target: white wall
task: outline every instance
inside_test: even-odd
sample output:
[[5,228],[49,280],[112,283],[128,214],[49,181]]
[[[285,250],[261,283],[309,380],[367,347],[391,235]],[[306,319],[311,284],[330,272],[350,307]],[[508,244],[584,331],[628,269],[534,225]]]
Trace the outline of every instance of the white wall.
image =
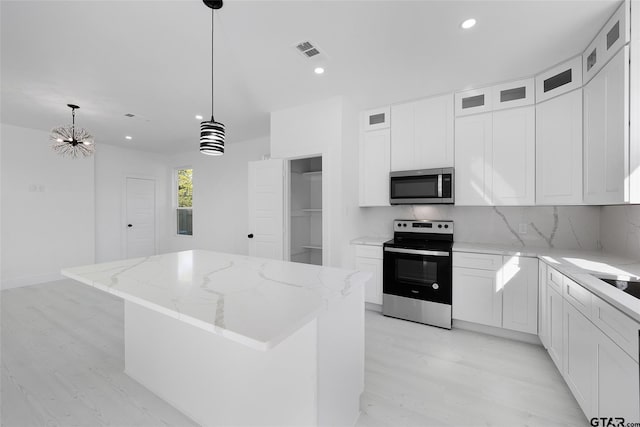
[[156,196],[156,245],[157,253],[167,252],[168,235],[170,227],[171,210],[170,193],[170,176],[167,156],[140,151],[134,149],[104,144],[99,144],[95,155],[96,233],[96,262],[105,262],[125,258],[126,221],[124,209],[125,205],[125,177],[149,178],[155,180]]
[[640,205],[634,205],[622,206],[603,206],[602,211],[600,225],[600,233],[602,241],[602,245],[605,251],[620,255],[631,259],[640,260]]
[[49,145],[48,133],[40,131],[2,124],[0,128],[1,174],[1,269],[2,289],[55,280],[61,277],[60,268],[94,263],[94,158],[74,159],[63,158],[53,152]]
[[340,266],[343,248],[342,241],[343,208],[342,191],[343,179],[342,172],[343,108],[344,100],[340,97],[334,97],[326,100],[277,111],[271,113],[271,157],[287,159],[323,155],[323,225],[323,265]]
[[224,156],[209,156],[201,154],[195,146],[193,151],[174,156],[170,159],[169,168],[172,177],[175,169],[188,166],[193,168],[193,236],[176,235],[175,200],[175,187],[172,180],[169,203],[170,210],[167,244],[167,251],[175,251],[191,249],[203,249],[240,254],[248,254],[248,162],[261,159],[269,153],[269,138],[261,138],[253,140],[226,144]]

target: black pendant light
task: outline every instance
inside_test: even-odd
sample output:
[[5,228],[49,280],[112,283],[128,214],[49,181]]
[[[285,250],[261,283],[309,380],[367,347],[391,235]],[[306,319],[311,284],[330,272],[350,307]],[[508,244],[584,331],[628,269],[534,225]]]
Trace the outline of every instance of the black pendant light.
[[72,111],[72,124],[62,126],[52,129],[50,136],[50,140],[52,140],[52,149],[61,156],[74,158],[87,157],[91,156],[95,151],[93,136],[85,129],[75,127],[75,110],[81,108],[77,105],[71,104],[66,104]]
[[214,35],[214,10],[222,8],[223,0],[203,0],[204,4],[211,9],[211,95],[211,107],[212,113],[210,121],[203,121],[200,125],[200,152],[209,155],[220,155],[224,154],[224,150],[225,128],[224,124],[215,121],[213,113],[214,109],[214,69],[213,65]]

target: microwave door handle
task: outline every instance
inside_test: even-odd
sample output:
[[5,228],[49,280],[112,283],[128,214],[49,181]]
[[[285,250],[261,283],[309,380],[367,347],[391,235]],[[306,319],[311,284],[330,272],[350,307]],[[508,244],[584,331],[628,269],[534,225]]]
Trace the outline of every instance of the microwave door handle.
[[438,192],[437,196],[438,198],[442,198],[442,174],[438,174],[437,187],[437,192]]

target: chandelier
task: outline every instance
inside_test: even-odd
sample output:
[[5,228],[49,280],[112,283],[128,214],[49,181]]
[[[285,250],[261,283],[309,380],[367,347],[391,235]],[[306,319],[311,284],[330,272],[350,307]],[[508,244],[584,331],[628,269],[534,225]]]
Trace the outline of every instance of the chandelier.
[[77,158],[91,156],[95,151],[94,138],[85,128],[75,128],[75,110],[81,108],[73,104],[66,104],[72,111],[72,124],[53,128],[49,137],[52,142],[51,148],[58,154],[64,157]]

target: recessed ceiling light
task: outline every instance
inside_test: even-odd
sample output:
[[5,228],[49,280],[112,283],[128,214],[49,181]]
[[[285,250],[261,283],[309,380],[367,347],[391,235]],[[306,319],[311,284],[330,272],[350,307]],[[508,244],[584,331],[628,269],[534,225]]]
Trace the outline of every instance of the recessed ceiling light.
[[130,140],[132,140],[132,136],[127,136],[129,135],[125,136],[125,139]]
[[195,118],[198,120],[202,120],[203,118],[203,116],[201,115],[195,115]]
[[315,73],[319,75],[324,73],[325,71],[326,70],[322,67],[316,67],[314,70]]
[[476,25],[476,20],[472,18],[466,20],[461,24],[461,28],[465,29],[469,29]]

